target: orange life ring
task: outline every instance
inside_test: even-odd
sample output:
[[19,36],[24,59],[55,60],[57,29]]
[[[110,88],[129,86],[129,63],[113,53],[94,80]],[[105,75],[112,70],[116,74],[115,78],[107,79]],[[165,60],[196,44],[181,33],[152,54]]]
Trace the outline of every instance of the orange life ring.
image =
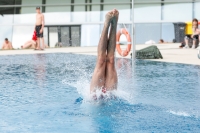
[[[116,39],[116,48],[119,54],[124,57],[128,55],[131,49],[131,39],[130,35],[126,29],[123,28],[121,29],[117,32]],[[120,37],[123,33],[126,37],[128,42],[128,46],[127,46],[126,50],[124,50],[122,51],[120,47],[120,42],[119,44]]]

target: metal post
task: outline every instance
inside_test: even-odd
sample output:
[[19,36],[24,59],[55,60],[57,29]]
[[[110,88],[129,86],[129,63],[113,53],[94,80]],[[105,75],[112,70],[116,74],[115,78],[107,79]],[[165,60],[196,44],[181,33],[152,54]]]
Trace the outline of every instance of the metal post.
[[196,16],[195,11],[195,4],[194,0],[193,0],[192,5],[192,18],[195,18],[195,14]]
[[132,37],[131,35],[132,39],[132,61],[136,60],[135,59],[135,53],[136,49],[135,42],[135,30],[134,17],[134,0],[132,0]]

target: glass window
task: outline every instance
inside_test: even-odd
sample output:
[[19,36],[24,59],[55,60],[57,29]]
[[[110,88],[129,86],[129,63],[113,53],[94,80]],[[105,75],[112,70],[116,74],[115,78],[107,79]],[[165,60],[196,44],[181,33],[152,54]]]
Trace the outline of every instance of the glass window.
[[[85,5],[75,5],[74,8],[74,12],[85,12],[86,10],[85,9]],[[86,3],[84,2],[86,1],[80,0],[74,0],[74,4]]]
[[191,21],[192,19],[192,3],[166,3],[165,5],[164,3],[163,10],[163,20],[168,21]]
[[2,16],[6,14],[14,14],[14,7],[0,7],[0,12],[1,16]]
[[71,26],[71,46],[80,46],[80,37],[81,39],[80,34],[80,26]]
[[21,5],[22,1],[23,0],[15,0],[15,4],[17,5]]
[[[115,1],[111,0],[104,0],[104,3],[130,3],[132,1],[130,0],[122,0],[124,1],[120,0],[113,0]],[[117,8],[116,7],[116,9],[117,9]]]
[[85,0],[74,0],[74,3],[79,4],[84,4],[85,2]]
[[2,45],[5,39],[5,38],[9,38],[7,39],[12,42],[12,26],[4,26],[6,25],[2,26],[0,25],[1,32],[0,33],[0,50],[2,47]]
[[155,21],[160,21],[161,19],[161,4],[135,4],[134,9],[134,21],[137,22],[142,22],[140,21],[144,22]]
[[71,0],[46,0],[46,4],[71,4]]
[[[39,7],[42,3],[42,0],[21,0],[21,4],[24,5],[32,5],[32,4],[36,5],[36,3]],[[47,1],[48,1],[49,0],[47,0]]]
[[21,9],[21,12],[19,13],[24,14],[36,13],[36,7],[21,7],[20,11]]
[[15,4],[15,0],[0,0],[0,5],[14,5]]
[[15,10],[14,14],[21,14],[21,7],[16,7]]
[[47,6],[46,5],[45,10],[46,13],[51,12],[70,12],[71,10],[71,6]]
[[[101,0],[92,0],[92,3],[101,3]],[[100,5],[99,4],[99,6],[100,6]]]

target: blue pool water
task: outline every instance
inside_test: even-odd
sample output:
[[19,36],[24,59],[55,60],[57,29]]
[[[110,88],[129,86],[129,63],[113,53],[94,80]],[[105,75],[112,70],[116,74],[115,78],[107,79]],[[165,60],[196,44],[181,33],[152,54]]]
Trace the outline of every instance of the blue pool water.
[[100,101],[93,101],[89,100],[88,95],[89,85],[93,70],[95,66],[96,57],[92,56],[60,53],[60,54],[17,55],[11,56],[0,56],[0,133],[91,133],[146,133],[157,132],[161,133],[168,132],[172,133],[176,132],[185,133],[189,132],[194,133],[200,133],[200,66],[166,63],[138,60],[132,64],[130,60],[126,59],[116,59],[116,64],[119,80],[118,88],[115,99]]

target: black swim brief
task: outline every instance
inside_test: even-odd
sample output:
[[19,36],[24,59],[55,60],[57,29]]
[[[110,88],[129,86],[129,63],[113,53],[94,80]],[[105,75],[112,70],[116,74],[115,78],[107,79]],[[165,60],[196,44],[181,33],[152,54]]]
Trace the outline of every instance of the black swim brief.
[[43,31],[41,34],[40,31],[42,27],[42,25],[37,25],[35,29],[36,30],[36,34],[38,38],[43,38]]

